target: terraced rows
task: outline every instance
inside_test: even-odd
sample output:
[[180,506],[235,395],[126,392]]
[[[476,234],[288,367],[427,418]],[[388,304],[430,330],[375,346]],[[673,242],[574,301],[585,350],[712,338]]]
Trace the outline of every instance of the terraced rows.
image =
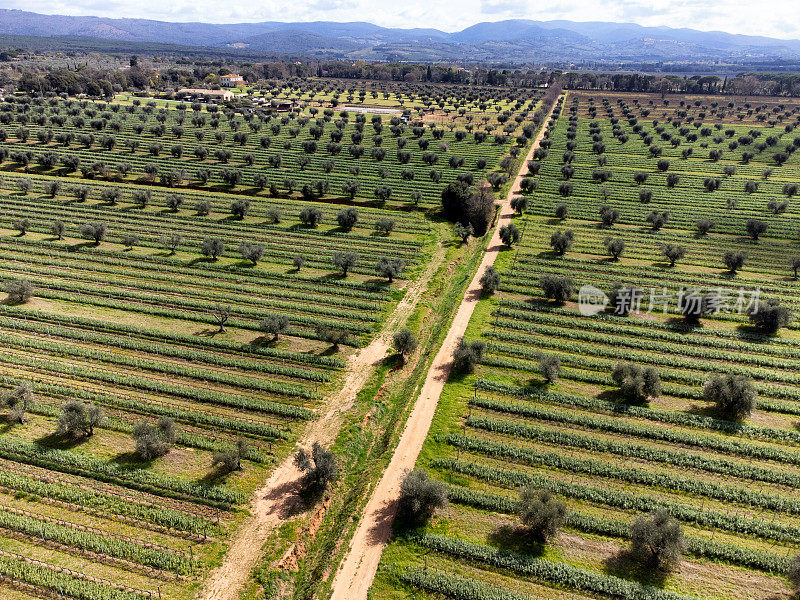
[[[508,150],[514,135],[483,140],[463,130],[459,137],[453,132],[458,116],[450,120],[454,127],[427,132],[421,120],[415,124],[411,138],[404,136],[407,127],[396,117],[390,128],[389,119],[368,125],[363,114],[351,121],[346,111],[310,120],[308,115],[296,120],[297,114],[274,118],[262,111],[241,114],[188,114],[186,110],[144,111],[152,107],[116,106],[116,112],[69,103],[54,106],[3,104],[8,138],[4,145],[14,162],[20,152],[30,152],[32,166],[45,153],[76,158],[90,176],[103,175],[90,167],[97,164],[100,171],[126,165],[131,174],[147,180],[155,175],[183,171],[182,180],[197,176],[198,169],[208,171],[208,180],[222,181],[224,172],[236,167],[245,186],[255,185],[257,175],[266,175],[268,182],[257,187],[273,185],[289,195],[318,180],[326,181],[332,195],[344,194],[341,185],[356,180],[362,189],[358,195],[372,199],[375,188],[390,185],[399,199],[408,202],[416,191],[427,204],[437,203],[439,185],[432,185],[430,180],[447,184],[466,172],[479,181]],[[506,113],[520,112],[523,118],[535,105],[535,98],[524,108],[519,104],[506,108]],[[482,123],[494,134],[499,121],[487,116]],[[95,147],[110,136],[114,138],[113,150]],[[41,130],[57,141],[44,143],[37,139]],[[35,133],[26,142],[22,131],[32,129]],[[80,136],[92,135],[92,142],[83,145]],[[213,158],[219,149],[227,150],[228,156]],[[480,125],[463,123],[469,130]],[[470,111],[471,119],[483,113]],[[432,158],[423,162],[423,153]],[[181,152],[171,153],[177,145]],[[510,133],[520,127],[517,122]],[[205,152],[207,159],[196,152]],[[456,166],[449,166],[452,157]]]
[[[523,239],[499,258],[500,291],[480,301],[466,337],[485,341],[487,349],[474,374],[450,378],[418,466],[446,485],[450,504],[426,525],[397,538],[384,554],[382,570],[373,589],[376,598],[396,597],[395,593],[423,593],[453,598],[708,598],[741,599],[789,597],[788,569],[800,546],[800,508],[794,496],[800,480],[797,389],[800,373],[796,321],[773,336],[761,334],[737,311],[710,315],[693,326],[678,311],[677,296],[681,289],[738,294],[760,288],[761,299],[775,298],[796,313],[800,292],[789,265],[798,253],[794,210],[767,218],[758,207],[763,200],[737,193],[735,180],[767,165],[743,167],[728,181],[726,197],[742,199],[729,217],[714,193],[712,205],[699,182],[717,163],[670,157],[670,172],[681,172],[681,185],[669,190],[649,157],[628,142],[620,152],[612,139],[605,150],[615,177],[605,184],[592,182],[593,156],[587,118],[579,112],[573,194],[565,197],[558,192],[570,97],[564,113],[551,128],[553,144],[537,176],[539,185],[529,197],[527,213],[514,219]],[[640,566],[629,552],[632,522],[638,515],[660,509],[679,520],[687,542],[682,563],[673,573],[655,573]],[[552,491],[569,508],[562,533],[545,545],[528,540],[517,522],[518,490],[529,486]],[[712,376],[737,374],[751,379],[759,395],[754,412],[741,422],[728,421],[704,399],[703,386]],[[608,292],[615,283],[645,290],[642,310],[623,317],[610,311],[590,316],[578,311],[577,290],[587,283]],[[664,385],[660,396],[642,404],[625,403],[610,375],[620,361],[655,367]],[[539,281],[543,274],[571,278],[575,290],[564,305],[546,299]],[[632,174],[648,165],[656,192],[651,204],[639,207]],[[769,222],[768,232],[758,242],[738,236],[748,214]],[[669,209],[671,218],[661,231],[642,227],[642,211]],[[554,384],[544,381],[539,361],[542,354],[558,357],[561,373]],[[723,266],[722,255],[730,250],[748,252],[747,264],[734,276]],[[574,232],[574,241],[562,257],[551,249],[551,234],[567,230]],[[600,204],[620,209],[619,223],[607,228],[598,226]],[[687,255],[670,268],[660,249],[667,243],[683,245]],[[609,236],[625,240],[625,249],[618,261],[607,256],[605,241]],[[717,226],[704,237],[692,232],[696,219],[712,217]],[[671,298],[648,311],[649,289]],[[775,176],[790,182],[797,174],[786,166],[775,168]],[[569,205],[565,219],[551,218],[557,202]],[[781,193],[773,178],[758,194]],[[605,134],[611,122],[595,116]],[[605,201],[597,196],[601,185],[610,193]]]

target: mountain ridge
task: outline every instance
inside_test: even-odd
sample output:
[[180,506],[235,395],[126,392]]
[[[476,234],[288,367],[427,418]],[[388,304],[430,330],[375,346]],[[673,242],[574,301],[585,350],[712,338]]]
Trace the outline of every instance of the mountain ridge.
[[145,19],[47,15],[14,9],[0,9],[0,35],[47,37],[57,36],[135,42],[169,43],[193,47],[241,49],[266,53],[385,60],[436,60],[501,61],[520,63],[593,60],[602,54],[608,61],[636,59],[660,61],[705,60],[775,60],[800,58],[800,41],[662,26],[648,27],[632,23],[553,21],[522,19],[477,23],[458,32],[447,32],[432,28],[388,28],[366,22],[341,22],[325,21],[291,22],[270,21],[251,23],[218,24],[197,22],[170,22]]

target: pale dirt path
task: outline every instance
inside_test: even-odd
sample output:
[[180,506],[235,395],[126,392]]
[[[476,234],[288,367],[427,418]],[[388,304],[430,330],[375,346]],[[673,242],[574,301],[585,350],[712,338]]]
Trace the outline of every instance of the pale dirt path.
[[[197,600],[237,600],[261,557],[262,549],[273,530],[292,512],[297,500],[297,487],[300,473],[296,468],[291,454],[275,470],[263,486],[256,491],[250,509],[251,514],[236,531],[222,564],[211,572],[205,581]],[[444,248],[438,245],[435,254],[420,277],[408,287],[404,296],[387,320],[380,335],[367,346],[354,353],[347,364],[344,385],[324,408],[326,412],[310,424],[307,430],[297,443],[302,446],[309,446],[316,440],[328,445],[335,438],[341,426],[344,412],[352,407],[356,396],[376,367],[383,361],[391,347],[393,333],[405,323],[424,293],[445,253]]]
[[463,336],[481,294],[480,279],[486,268],[493,265],[502,246],[499,235],[499,228],[510,221],[513,215],[510,205],[511,197],[520,190],[520,183],[527,170],[526,166],[542,139],[551,110],[522,164],[521,168],[500,208],[500,215],[482,262],[467,290],[445,339],[434,360],[390,462],[367,504],[350,545],[349,550],[334,579],[331,600],[365,600],[376,573],[382,552],[389,540],[401,482],[406,473],[413,468],[426,438],[441,394],[452,367],[452,355],[459,341]]

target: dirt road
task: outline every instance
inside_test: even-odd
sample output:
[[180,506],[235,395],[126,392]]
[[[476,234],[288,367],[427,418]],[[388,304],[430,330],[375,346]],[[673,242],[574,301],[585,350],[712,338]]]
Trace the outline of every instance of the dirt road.
[[[261,556],[262,548],[272,531],[291,513],[297,499],[296,494],[300,473],[293,464],[293,456],[289,456],[276,469],[263,487],[256,491],[250,510],[251,516],[237,529],[222,564],[210,573],[199,596],[198,600],[237,600]],[[427,287],[444,255],[444,248],[437,247],[435,254],[420,277],[409,286],[404,296],[387,320],[381,334],[365,347],[354,353],[348,362],[344,385],[325,407],[325,413],[312,423],[297,444],[308,447],[315,441],[330,445],[341,428],[344,413],[352,407],[356,396],[376,367],[383,361],[391,347],[393,333],[404,324],[416,306]]]
[[451,370],[453,351],[465,332],[470,319],[481,294],[481,286],[479,280],[486,268],[493,265],[502,246],[499,235],[499,228],[511,220],[513,212],[510,208],[510,200],[520,189],[520,183],[526,172],[526,165],[543,138],[544,131],[542,127],[505,199],[501,204],[499,220],[478,271],[469,286],[459,307],[446,337],[432,364],[413,410],[410,415],[396,449],[388,466],[369,500],[352,540],[350,548],[334,580],[331,600],[365,600],[376,573],[382,552],[389,539],[401,482],[405,474],[414,467],[431,424],[439,398]]

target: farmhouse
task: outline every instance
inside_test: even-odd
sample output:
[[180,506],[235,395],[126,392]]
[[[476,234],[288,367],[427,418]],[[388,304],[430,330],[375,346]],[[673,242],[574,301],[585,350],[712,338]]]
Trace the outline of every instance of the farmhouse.
[[220,84],[225,87],[234,87],[244,84],[244,79],[242,75],[236,74],[229,74],[220,76]]

